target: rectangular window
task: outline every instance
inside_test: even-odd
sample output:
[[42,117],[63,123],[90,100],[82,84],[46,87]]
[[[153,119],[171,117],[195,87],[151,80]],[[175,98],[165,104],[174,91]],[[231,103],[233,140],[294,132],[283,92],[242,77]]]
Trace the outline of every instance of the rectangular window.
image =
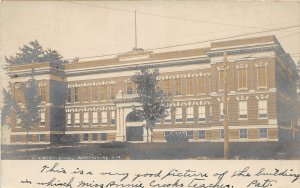
[[107,140],[107,133],[101,133],[101,140],[103,141]]
[[204,130],[200,130],[199,133],[199,139],[206,139],[206,131]]
[[79,88],[75,87],[74,90],[74,102],[79,102]]
[[239,101],[238,105],[239,103],[239,118],[242,119],[247,119],[247,101]]
[[268,117],[267,108],[267,100],[259,100],[258,103],[258,115],[259,119],[266,119]]
[[111,111],[110,115],[111,117],[111,124],[115,124],[116,123],[115,116],[115,111]]
[[247,86],[247,69],[238,69],[238,88],[246,88]]
[[67,93],[67,102],[71,103],[72,101],[72,88],[68,88]]
[[177,107],[176,110],[176,122],[182,122],[182,107]]
[[89,112],[84,112],[83,116],[84,114],[84,125],[88,125],[89,123]]
[[45,134],[39,134],[39,141],[41,142],[45,141]]
[[193,95],[194,93],[194,85],[193,78],[188,78],[186,79],[187,85],[186,94],[189,95]]
[[257,70],[257,87],[266,87],[266,82],[267,84],[266,77],[266,67],[258,67]]
[[268,138],[268,129],[266,128],[260,128],[260,130],[259,134],[260,138]]
[[41,101],[41,102],[45,102],[46,86],[45,88],[45,86],[41,86],[40,88],[39,86],[39,94]]
[[83,88],[79,88],[81,89],[81,93],[80,97],[82,102],[87,102],[88,100],[89,92],[88,91],[88,87],[81,87]]
[[224,139],[224,129],[221,129],[220,132],[220,138],[223,139]]
[[220,70],[222,71],[219,71],[219,83],[218,81],[219,88],[217,89],[221,90],[224,89],[224,70]]
[[241,129],[239,130],[240,138],[248,138],[248,130],[246,129]]
[[32,134],[28,134],[28,138],[27,136],[28,142],[32,142]]
[[187,139],[193,139],[193,131],[187,131]]
[[126,86],[126,93],[129,94],[133,94],[133,83],[129,82],[131,83],[127,83]]
[[223,120],[224,118],[224,102],[221,101],[220,104],[220,119]]
[[165,122],[171,122],[171,108],[168,108],[167,110],[167,114],[168,114],[165,118]]
[[104,124],[108,123],[107,112],[108,111],[102,111],[101,114],[101,123]]
[[67,125],[70,126],[71,126],[71,113],[67,113]]
[[92,120],[93,118],[92,123],[94,124],[98,124],[98,112],[93,112],[92,115]]
[[75,125],[73,126],[79,126],[80,124],[80,115],[77,111],[75,114],[74,112],[74,123]]
[[107,98],[107,86],[103,85],[104,86],[100,86],[99,89],[99,94],[100,96],[99,97],[100,101],[108,99]]
[[94,101],[98,101],[98,87],[97,86],[93,86],[92,88],[91,86],[91,100]]
[[86,134],[83,134],[83,141],[88,141],[88,134],[84,133]]
[[40,125],[45,125],[45,112],[40,112],[40,116],[41,120],[40,121]]
[[110,85],[110,99],[115,99],[115,89],[114,85]]
[[171,133],[171,131],[165,131],[164,134],[164,136],[166,140],[170,137]]
[[186,121],[190,122],[194,121],[194,107],[192,106],[188,106],[186,109]]
[[21,141],[20,136],[21,135],[17,135],[15,136],[16,142],[20,142]]
[[97,133],[92,133],[92,139],[93,141],[97,141]]
[[199,106],[198,109],[198,121],[205,121],[206,119],[206,113],[205,106]]
[[176,86],[175,84],[176,88],[176,95],[182,95],[182,86],[183,88],[182,83],[182,79],[177,79],[176,82]]
[[171,86],[171,80],[165,80],[164,83],[164,91],[169,95],[173,94],[172,93]]
[[198,93],[201,94],[205,93],[205,86],[206,88],[205,83],[205,77],[198,77],[197,82],[198,80],[198,85],[197,83],[198,89]]

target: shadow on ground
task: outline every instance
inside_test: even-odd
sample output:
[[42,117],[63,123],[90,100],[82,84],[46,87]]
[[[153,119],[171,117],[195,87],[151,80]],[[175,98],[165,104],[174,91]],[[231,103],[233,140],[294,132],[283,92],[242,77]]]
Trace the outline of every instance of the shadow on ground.
[[[87,144],[65,145],[35,145],[28,146],[28,152],[25,151],[25,146],[16,145],[2,146],[1,156],[2,160],[22,160],[26,159],[31,160],[121,160],[125,159],[142,160],[172,160],[191,159],[206,160],[204,159],[217,160],[223,158],[223,143],[178,143],[174,144],[164,143],[145,143],[141,144],[131,143],[107,143],[105,144]],[[300,143],[289,143],[263,142],[265,143],[255,142],[251,143],[230,143],[230,159],[245,159],[263,160],[278,159],[300,159]]]

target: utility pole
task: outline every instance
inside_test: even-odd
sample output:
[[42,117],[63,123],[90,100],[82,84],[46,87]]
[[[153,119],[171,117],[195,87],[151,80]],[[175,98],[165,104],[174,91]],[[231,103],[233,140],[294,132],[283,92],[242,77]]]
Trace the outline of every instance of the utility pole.
[[223,110],[224,118],[224,159],[228,159],[229,147],[229,139],[228,122],[228,100],[227,102],[228,95],[227,91],[228,87],[228,70],[227,53],[224,53],[224,65],[223,63],[224,69],[224,76],[223,101],[224,106]]

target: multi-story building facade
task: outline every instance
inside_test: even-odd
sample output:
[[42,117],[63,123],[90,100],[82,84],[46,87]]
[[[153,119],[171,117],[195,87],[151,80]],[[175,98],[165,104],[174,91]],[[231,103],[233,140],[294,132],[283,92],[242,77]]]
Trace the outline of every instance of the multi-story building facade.
[[[27,78],[34,68],[35,79],[39,81],[39,93],[43,101],[40,108],[41,122],[30,133],[29,140],[33,143],[48,143],[53,142],[63,134],[73,135],[83,142],[131,141],[144,142],[148,139],[143,125],[145,123],[134,114],[133,109],[141,106],[136,99],[137,95],[135,86],[130,78],[143,67],[159,69],[158,87],[172,97],[169,116],[157,122],[154,128],[152,137],[154,142],[166,142],[166,138],[174,131],[183,131],[191,142],[223,142],[224,135],[223,126],[223,112],[224,66],[223,57],[226,52],[228,60],[228,102],[229,138],[231,142],[271,141],[290,140],[294,130],[291,122],[297,120],[297,102],[296,82],[298,76],[295,64],[274,36],[259,37],[217,42],[213,42],[210,47],[157,53],[152,51],[135,50],[109,59],[79,62],[72,62],[61,65],[54,63],[44,63],[23,65],[11,67],[10,75],[13,86],[12,90],[17,100],[21,103],[21,95],[18,90],[17,84]],[[17,120],[13,120],[11,131],[11,143],[25,143],[25,130],[18,126]]]

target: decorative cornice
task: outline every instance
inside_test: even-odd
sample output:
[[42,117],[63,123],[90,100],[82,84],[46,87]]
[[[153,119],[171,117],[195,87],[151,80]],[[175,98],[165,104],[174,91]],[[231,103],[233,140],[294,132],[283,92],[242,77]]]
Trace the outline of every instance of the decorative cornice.
[[276,50],[280,50],[278,46],[279,45],[271,45],[264,46],[250,47],[240,47],[237,49],[225,49],[213,51],[207,53],[208,56],[210,57],[223,56],[226,51],[227,55],[233,55],[247,53],[251,53],[262,52]]
[[210,59],[208,58],[203,58],[205,59],[200,59],[180,61],[175,61],[159,63],[152,64],[136,65],[125,66],[121,67],[121,66],[109,68],[109,67],[91,70],[87,71],[77,72],[73,71],[75,72],[66,73],[67,76],[76,76],[93,74],[106,73],[116,72],[129,71],[141,70],[143,68],[158,68],[174,66],[183,65],[197,64],[210,63]]
[[92,82],[79,83],[69,84],[67,86],[67,88],[81,87],[85,87],[98,86],[103,86],[112,85],[116,83],[116,81],[112,80],[108,81],[94,82]]
[[63,78],[64,76],[65,78],[65,72],[64,74],[63,70],[55,70],[51,69],[49,70],[45,70],[41,71],[35,70],[33,74],[31,71],[30,71],[22,73],[16,73],[12,72],[8,73],[8,75],[10,78],[23,77],[28,77],[34,75],[32,76],[39,75],[53,75],[58,76]]
[[101,111],[111,111],[116,110],[116,107],[114,106],[100,106],[98,107],[77,107],[67,108],[66,107],[65,112],[69,113],[70,112],[86,112]]

